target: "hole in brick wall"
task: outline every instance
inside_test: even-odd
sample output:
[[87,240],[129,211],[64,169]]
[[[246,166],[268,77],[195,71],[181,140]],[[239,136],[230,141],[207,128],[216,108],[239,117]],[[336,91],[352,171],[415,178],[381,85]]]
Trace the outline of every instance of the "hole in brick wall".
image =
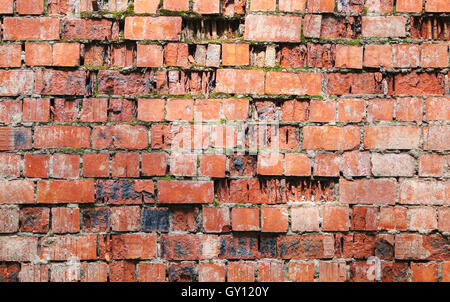
[[224,0],[222,3],[222,14],[228,16],[236,14],[245,14],[246,10],[246,0]]
[[308,53],[307,45],[302,44],[302,45],[281,44],[279,48],[277,55],[277,59],[280,65],[284,67],[304,67],[307,65]]
[[411,37],[415,39],[441,40],[450,41],[450,30],[449,32],[450,24],[450,16],[439,17],[435,16],[429,16],[425,17],[411,17]]
[[244,20],[242,19],[183,19],[182,31],[187,41],[200,41],[221,39],[222,40],[233,39],[237,38],[242,37],[242,30],[241,23],[243,26]]
[[214,91],[215,85],[215,72],[209,71],[181,71],[173,70],[165,72],[158,73],[157,88],[158,93],[165,94],[185,94],[189,93],[194,94],[208,94]]

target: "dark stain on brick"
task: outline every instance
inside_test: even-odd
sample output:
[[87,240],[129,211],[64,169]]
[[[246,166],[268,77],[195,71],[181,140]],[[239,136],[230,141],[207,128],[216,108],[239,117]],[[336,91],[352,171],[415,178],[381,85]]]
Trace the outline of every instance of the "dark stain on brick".
[[142,229],[145,231],[158,231],[167,232],[169,229],[169,209],[145,208],[143,211]]

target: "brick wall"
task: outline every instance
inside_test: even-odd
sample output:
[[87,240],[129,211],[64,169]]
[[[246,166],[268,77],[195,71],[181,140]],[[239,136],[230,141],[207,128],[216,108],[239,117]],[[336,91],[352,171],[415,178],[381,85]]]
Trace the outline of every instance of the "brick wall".
[[450,1],[446,0],[123,0],[0,0],[1,38],[0,53],[0,281],[450,281],[449,233],[450,229],[450,113],[449,80]]

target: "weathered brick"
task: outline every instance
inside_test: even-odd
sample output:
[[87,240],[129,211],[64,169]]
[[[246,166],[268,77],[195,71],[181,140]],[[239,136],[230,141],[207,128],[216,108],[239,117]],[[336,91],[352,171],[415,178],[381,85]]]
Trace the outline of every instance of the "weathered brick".
[[396,199],[397,183],[395,179],[365,179],[350,181],[342,179],[340,181],[340,201],[343,203],[358,204],[356,203],[367,204],[394,204]]
[[5,40],[57,40],[60,38],[60,34],[59,30],[60,26],[60,19],[52,17],[35,17],[29,18],[9,17],[5,17],[3,25],[3,36]]
[[300,42],[301,38],[301,30],[302,18],[295,16],[276,16],[254,15],[247,15],[246,18],[245,23],[244,40],[250,40],[268,41],[279,42]]

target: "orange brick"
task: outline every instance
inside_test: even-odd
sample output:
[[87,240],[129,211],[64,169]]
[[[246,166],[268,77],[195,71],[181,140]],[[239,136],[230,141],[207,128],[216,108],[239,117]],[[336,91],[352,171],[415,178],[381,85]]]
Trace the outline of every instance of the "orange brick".
[[263,175],[283,175],[283,167],[284,155],[279,153],[259,153],[258,155],[257,170],[258,174]]
[[438,211],[438,229],[442,232],[449,232],[450,230],[450,209],[448,208],[439,208]]
[[105,153],[88,153],[83,155],[83,176],[88,177],[109,177],[109,154]]
[[275,11],[276,5],[276,0],[253,0],[251,3],[250,10],[253,11]]
[[323,230],[328,231],[349,231],[349,211],[348,207],[342,206],[322,206],[322,216],[323,220],[322,225]]
[[143,262],[139,263],[139,282],[165,282],[166,270],[166,264],[162,263],[146,263]]
[[249,44],[239,44],[223,43],[222,46],[222,65],[229,66],[238,66],[249,65]]
[[225,99],[222,101],[223,105],[223,111],[226,119],[229,120],[240,120],[244,121],[248,119],[249,105],[249,100],[247,99]]
[[396,120],[401,121],[412,121],[421,122],[423,117],[423,100],[419,98],[398,98],[396,106]]
[[446,121],[450,120],[450,98],[446,97],[436,97],[434,98],[430,98],[426,99],[426,103],[425,107],[426,115],[427,120],[432,121],[437,120]]
[[373,99],[368,101],[367,116],[368,114],[368,121],[390,121],[393,119],[394,109],[394,104],[393,100],[387,99]]
[[155,14],[160,3],[160,0],[136,0],[134,4],[134,12],[138,14],[145,13],[151,14]]
[[380,210],[380,229],[385,230],[397,230],[401,231],[407,229],[407,209],[402,207],[382,207]]
[[279,0],[279,10],[285,12],[303,12],[305,11],[306,1],[307,0]]
[[303,154],[290,153],[286,153],[285,156],[286,168],[285,175],[288,176],[310,176],[311,174],[311,162],[307,155]]
[[52,208],[52,231],[57,234],[72,233],[78,233],[80,230],[80,217],[78,208]]
[[143,153],[142,156],[142,174],[145,176],[162,176],[166,175],[166,173],[168,162],[168,157],[167,153]]
[[138,153],[115,153],[112,158],[112,177],[139,177],[140,158]]
[[52,176],[55,178],[75,178],[79,177],[80,160],[80,156],[76,154],[54,154],[52,157],[53,167],[53,171]]
[[294,262],[290,261],[288,265],[288,277],[289,281],[294,282],[314,282],[314,263],[310,263]]
[[189,9],[189,0],[164,0],[163,3],[163,8],[167,10],[176,11],[188,11]]
[[44,11],[44,0],[17,0],[16,3],[16,9],[19,14],[28,14],[26,15],[32,14],[36,14],[38,15],[43,13]]
[[297,232],[306,232],[319,231],[319,225],[320,221],[319,214],[319,207],[313,207],[310,206],[306,207],[291,207],[291,225],[292,231]]
[[411,208],[407,211],[409,223],[408,229],[414,231],[424,232],[428,232],[437,229],[437,218],[435,209],[428,207],[421,207],[417,208]]
[[25,64],[31,66],[48,66],[52,65],[52,45],[45,43],[25,43]]
[[221,100],[217,99],[218,100],[209,99],[211,100],[196,100],[195,103],[195,113],[194,118],[195,120],[200,122],[205,121],[218,121],[220,120],[220,116]]
[[49,168],[50,156],[45,154],[42,155],[38,154],[24,154],[24,176],[32,178],[47,178],[49,175]]
[[200,263],[199,266],[199,282],[225,282],[226,269],[224,263],[212,263],[210,264],[206,263]]
[[197,154],[187,154],[175,152],[172,152],[170,156],[170,174],[174,176],[197,176]]
[[322,81],[321,83],[322,76],[321,74],[313,73],[299,73],[277,72],[268,72],[266,76],[266,86],[265,90],[266,94],[276,94],[299,95],[320,95],[321,93]]
[[194,0],[193,11],[200,14],[218,14],[220,11],[220,0]]
[[148,45],[138,44],[137,47],[137,66],[140,67],[162,67],[163,65],[163,50],[162,46],[153,44]]
[[53,45],[53,66],[64,66],[68,67],[73,66],[78,66],[80,58],[80,43],[57,43]]
[[21,65],[21,59],[22,49],[21,45],[17,44],[2,44],[4,45],[0,45],[0,67],[20,67]]
[[331,0],[309,0],[308,3],[308,12],[322,13],[327,12],[333,12],[334,10],[335,5],[335,1]]
[[287,207],[261,207],[261,232],[286,232],[288,228],[288,214]]
[[232,227],[233,231],[260,231],[260,214],[258,208],[247,208],[240,207],[232,209]]
[[139,120],[147,122],[151,122],[164,121],[165,100],[161,99],[138,99],[138,114],[137,116]]
[[191,99],[167,99],[167,105],[166,109],[167,113],[166,118],[169,121],[175,121],[179,120],[186,121],[193,121],[194,105],[194,101]]
[[263,262],[258,262],[257,265],[258,282],[281,282],[285,281],[284,278],[283,262],[281,261],[265,261]]
[[310,118],[309,118],[311,122],[330,122],[335,120],[336,112],[336,102],[333,100],[311,100],[310,105]]
[[226,156],[224,155],[203,154],[200,158],[200,176],[217,177],[225,177],[226,163]]
[[228,270],[227,279],[228,282],[254,282],[255,267],[255,263],[254,262],[244,261],[239,261],[237,262],[228,262],[227,267]]
[[423,0],[397,0],[396,7],[396,11],[399,12],[421,12],[422,10],[422,6]]
[[314,175],[317,176],[322,176],[335,177],[339,176],[340,170],[341,161],[341,157],[339,155],[331,154],[317,154],[315,158]]
[[345,282],[347,279],[347,274],[346,263],[344,262],[322,262],[322,260],[319,264],[319,281],[322,282]]
[[3,14],[12,14],[14,9],[14,5],[13,0],[0,0],[0,13]]
[[350,46],[338,44],[336,47],[336,59],[335,66],[338,67],[358,69],[362,69],[363,53],[363,47],[359,46]]
[[364,57],[364,66],[369,67],[383,67],[387,68],[391,67],[391,59],[392,45],[382,45],[370,44],[365,46]]
[[128,231],[138,231],[140,228],[140,208],[137,206],[124,206],[118,207],[111,208],[112,212],[111,218],[112,230],[121,232]]
[[412,262],[411,265],[411,274],[412,282],[437,282],[438,280],[438,264],[436,263],[418,263]]
[[438,177],[439,177],[443,176],[444,170],[444,165],[445,161],[444,156],[436,154],[424,154],[420,156],[419,169],[419,176]]
[[221,208],[213,207],[204,207],[202,212],[203,216],[203,227],[205,232],[212,233],[228,232],[231,228],[230,215],[228,207],[219,207]]

